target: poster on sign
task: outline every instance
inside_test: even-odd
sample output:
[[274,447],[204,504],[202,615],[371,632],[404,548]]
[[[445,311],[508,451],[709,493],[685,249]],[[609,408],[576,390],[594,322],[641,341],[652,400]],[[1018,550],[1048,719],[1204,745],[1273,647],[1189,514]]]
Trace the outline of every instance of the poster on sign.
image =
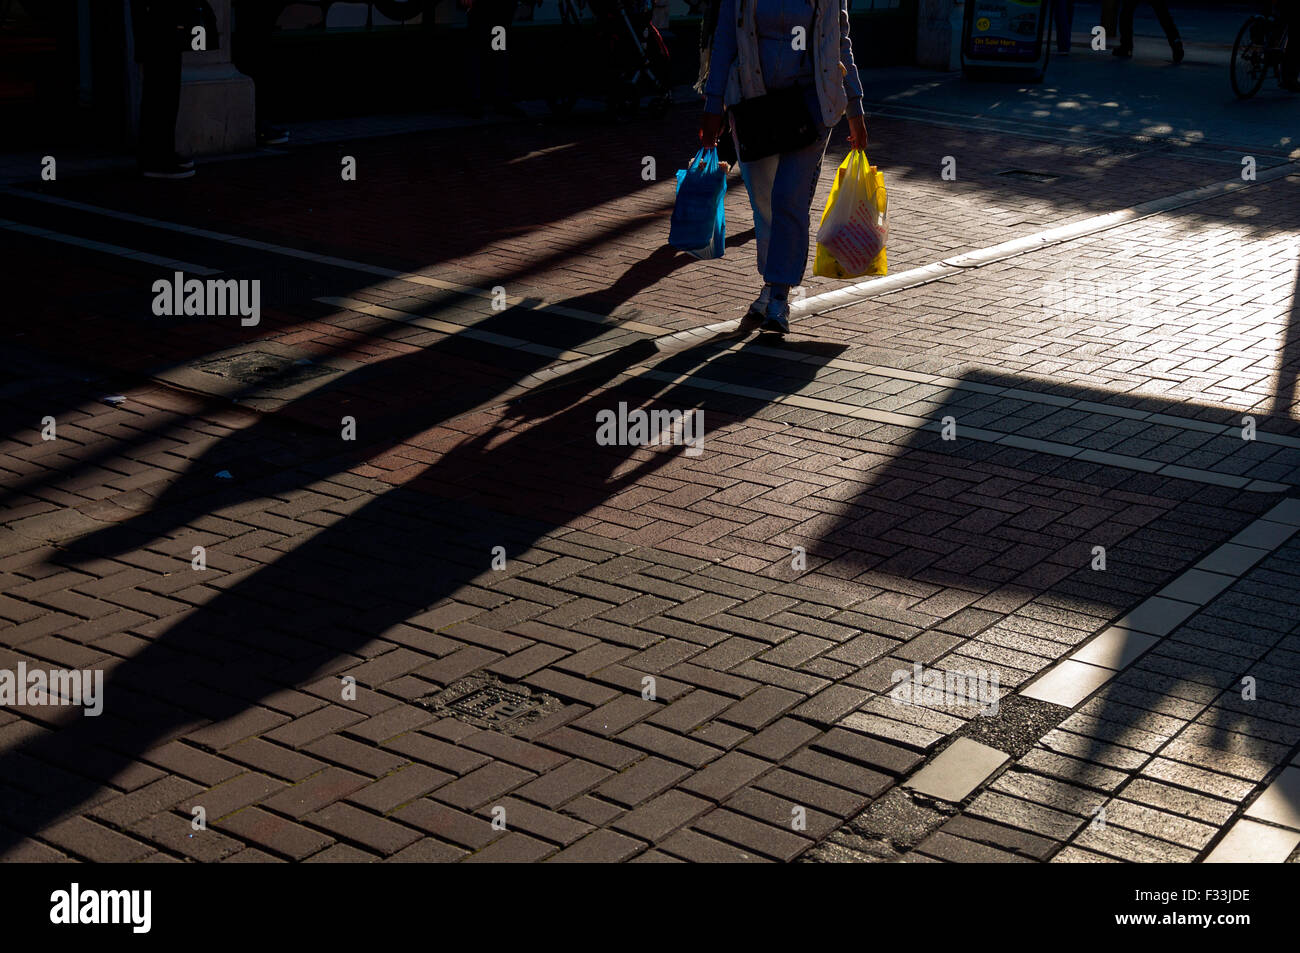
[[1047,0],[972,0],[967,3],[963,26],[962,49],[963,69],[977,78],[999,78],[999,71],[1012,70],[1012,74],[1002,74],[1007,78],[1022,78],[1027,72],[1040,80],[1050,55],[1047,41],[1050,27],[1051,15]]

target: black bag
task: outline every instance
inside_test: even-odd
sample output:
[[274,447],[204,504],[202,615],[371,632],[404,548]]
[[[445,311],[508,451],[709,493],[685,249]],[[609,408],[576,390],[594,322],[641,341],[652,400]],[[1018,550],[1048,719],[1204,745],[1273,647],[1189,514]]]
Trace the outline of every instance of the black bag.
[[738,140],[740,162],[746,163],[781,153],[796,151],[814,142],[819,136],[818,124],[808,109],[805,86],[797,85],[769,92],[762,96],[740,101],[729,108]]

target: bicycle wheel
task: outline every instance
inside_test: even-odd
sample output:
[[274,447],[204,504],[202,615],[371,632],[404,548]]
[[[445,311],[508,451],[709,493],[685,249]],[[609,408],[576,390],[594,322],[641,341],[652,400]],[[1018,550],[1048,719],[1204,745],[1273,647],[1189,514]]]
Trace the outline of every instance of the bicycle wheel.
[[1253,96],[1262,86],[1267,74],[1267,44],[1270,22],[1268,17],[1255,16],[1248,19],[1241,28],[1234,43],[1230,64],[1230,77],[1233,90],[1237,97],[1243,99]]

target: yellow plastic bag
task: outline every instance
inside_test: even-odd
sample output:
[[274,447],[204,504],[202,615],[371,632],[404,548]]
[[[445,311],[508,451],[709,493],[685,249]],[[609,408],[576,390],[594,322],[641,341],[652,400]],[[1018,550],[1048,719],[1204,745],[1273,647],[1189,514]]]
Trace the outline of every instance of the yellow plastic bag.
[[852,150],[839,167],[817,236],[813,275],[842,279],[887,274],[886,243],[888,234],[887,201],[882,172],[870,165],[864,151]]

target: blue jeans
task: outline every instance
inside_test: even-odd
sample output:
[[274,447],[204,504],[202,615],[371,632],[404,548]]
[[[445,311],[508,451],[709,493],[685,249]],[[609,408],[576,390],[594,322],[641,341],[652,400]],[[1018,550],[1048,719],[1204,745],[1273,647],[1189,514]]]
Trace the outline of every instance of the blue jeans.
[[810,241],[810,212],[831,130],[822,125],[819,138],[801,150],[772,156],[749,163],[741,163],[741,171],[753,211],[757,248],[757,266],[765,282],[794,286],[801,284],[807,265]]

